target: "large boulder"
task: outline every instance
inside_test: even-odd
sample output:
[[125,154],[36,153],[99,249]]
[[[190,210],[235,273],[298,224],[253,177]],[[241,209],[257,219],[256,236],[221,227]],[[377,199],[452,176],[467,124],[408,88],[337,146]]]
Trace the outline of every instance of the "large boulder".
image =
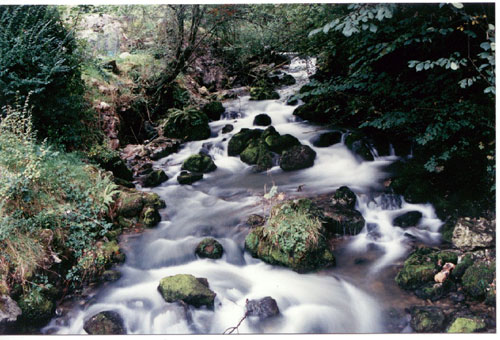
[[202,112],[206,114],[209,119],[213,121],[218,120],[220,119],[221,115],[225,112],[225,108],[223,106],[221,102],[216,101],[208,103],[202,107]]
[[404,228],[415,226],[418,224],[422,217],[422,213],[418,211],[410,211],[408,212],[398,216],[393,220],[392,225]]
[[172,276],[166,277],[161,280],[158,287],[160,293],[166,302],[171,302],[182,301],[196,307],[206,306],[210,308],[213,307],[216,294],[208,288],[208,283],[206,279],[197,278],[189,274],[180,274]]
[[445,325],[445,315],[441,309],[437,307],[431,306],[415,306],[410,309],[411,319],[410,324],[414,331],[418,333],[434,333],[443,332]]
[[[253,228],[245,239],[245,247],[253,256],[271,264],[286,266],[298,272],[305,272],[333,265],[336,261],[328,246],[326,240],[327,233],[323,221],[321,212],[308,198],[294,201],[286,201],[276,205],[272,208],[270,217],[265,226]],[[294,229],[294,233],[289,232]]]
[[261,137],[262,131],[257,129],[252,130],[245,128],[243,128],[230,139],[228,143],[228,156],[236,156],[240,154],[248,145],[251,140],[255,140]]
[[210,156],[203,154],[193,154],[189,158],[185,160],[182,166],[182,170],[187,170],[192,172],[205,173],[214,171],[217,167],[213,161]]
[[484,218],[474,219],[465,217],[458,219],[453,230],[451,241],[455,247],[463,251],[469,251],[482,248],[489,248],[495,246],[495,221],[488,220]]
[[261,299],[255,300],[251,300],[247,301],[246,306],[246,314],[249,316],[256,316],[262,319],[266,319],[280,314],[279,309],[276,300],[268,296]]
[[92,316],[90,319],[86,320],[83,327],[86,332],[91,335],[122,335],[127,334],[124,325],[122,317],[116,312],[112,311],[105,311]]
[[260,171],[272,168],[273,164],[272,159],[272,155],[265,145],[261,140],[253,141],[241,152],[240,156],[240,160],[250,165],[257,165],[258,170]]
[[295,137],[289,134],[282,135],[276,134],[272,134],[265,137],[264,140],[270,150],[276,153],[281,154],[286,150],[291,148],[294,146],[301,146],[300,141]]
[[0,334],[4,334],[9,331],[12,326],[13,326],[17,319],[21,314],[21,310],[18,305],[9,295],[5,294],[0,294]]
[[294,146],[283,152],[280,161],[280,167],[285,171],[292,171],[306,168],[310,167],[314,165],[314,160],[316,156],[316,152],[308,146],[301,145],[299,146]]
[[223,248],[221,244],[216,240],[212,238],[205,238],[198,244],[195,250],[195,252],[199,257],[203,258],[218,259],[222,257],[223,253]]

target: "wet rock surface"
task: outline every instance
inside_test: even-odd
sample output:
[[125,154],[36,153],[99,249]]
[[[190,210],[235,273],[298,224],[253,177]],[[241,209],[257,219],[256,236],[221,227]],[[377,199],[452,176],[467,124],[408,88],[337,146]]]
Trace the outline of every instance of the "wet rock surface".
[[166,302],[182,301],[196,307],[206,306],[210,308],[213,307],[214,301],[216,294],[208,288],[208,280],[201,278],[197,278],[189,274],[180,274],[172,276],[166,277],[161,280],[158,287],[160,293]]
[[246,312],[248,316],[255,316],[261,319],[266,319],[280,314],[279,309],[276,300],[268,296],[261,299],[255,300],[248,300],[246,304]]
[[195,252],[199,257],[203,258],[218,259],[222,257],[223,253],[223,248],[221,244],[216,240],[212,238],[205,238],[198,244],[195,250]]
[[121,335],[126,334],[126,329],[125,329],[122,317],[117,312],[111,311],[105,311],[91,317],[89,320],[85,321],[83,329],[89,334],[92,335]]

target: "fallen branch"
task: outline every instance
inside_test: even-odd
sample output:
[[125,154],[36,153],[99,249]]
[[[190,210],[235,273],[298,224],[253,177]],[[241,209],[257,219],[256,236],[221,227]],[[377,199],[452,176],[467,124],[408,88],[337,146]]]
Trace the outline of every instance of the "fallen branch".
[[243,317],[236,326],[227,328],[223,333],[223,335],[227,335],[231,334],[235,331],[238,331],[238,335],[239,333],[238,329],[242,322],[247,318],[248,314],[246,311]]

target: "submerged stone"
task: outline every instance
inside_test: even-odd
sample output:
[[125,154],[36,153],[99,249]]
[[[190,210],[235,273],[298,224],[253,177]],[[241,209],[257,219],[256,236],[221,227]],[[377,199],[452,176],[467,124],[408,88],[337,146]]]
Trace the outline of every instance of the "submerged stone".
[[117,312],[111,311],[104,311],[93,316],[85,322],[83,327],[86,332],[91,335],[122,335],[126,334],[126,332],[123,321],[122,317]]
[[213,307],[214,301],[216,294],[208,288],[208,283],[205,279],[197,278],[189,274],[179,274],[172,276],[166,277],[161,280],[158,287],[160,293],[166,302],[171,302],[182,301],[196,307],[206,306],[210,308]]
[[393,225],[405,228],[417,225],[421,219],[423,215],[420,211],[411,211],[400,215],[393,220]]
[[246,306],[246,311],[248,316],[256,316],[260,318],[260,319],[264,319],[279,315],[279,309],[276,300],[268,296],[261,299],[255,300],[251,300],[247,301]]
[[329,132],[323,133],[318,137],[313,140],[313,145],[317,147],[328,147],[332,145],[340,143],[342,138],[342,133],[338,131],[331,131],[333,132]]
[[195,250],[195,252],[199,257],[203,258],[218,259],[222,257],[223,253],[223,248],[221,244],[216,240],[212,238],[205,238],[198,244]]
[[203,174],[201,173],[194,173],[186,171],[180,171],[182,172],[178,175],[177,179],[179,183],[185,185],[187,184],[188,185],[200,180],[203,178]]
[[410,324],[413,329],[418,333],[435,333],[442,332],[444,328],[445,316],[443,312],[440,308],[431,306],[415,306],[410,309],[411,319]]

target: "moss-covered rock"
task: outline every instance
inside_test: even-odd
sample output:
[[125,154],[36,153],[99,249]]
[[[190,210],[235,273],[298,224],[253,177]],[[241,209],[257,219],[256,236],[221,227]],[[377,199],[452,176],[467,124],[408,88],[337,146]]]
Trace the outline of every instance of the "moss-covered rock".
[[206,114],[198,110],[192,108],[184,110],[174,109],[170,109],[167,114],[167,118],[163,121],[162,126],[163,132],[166,137],[177,138],[187,141],[203,140],[209,138],[211,133],[209,125],[209,120]]
[[472,333],[480,331],[486,329],[486,324],[482,319],[475,317],[458,317],[453,321],[447,330],[447,333]]
[[221,130],[223,134],[229,133],[229,132],[233,131],[234,127],[234,126],[230,124],[226,124],[222,129],[223,130]]
[[448,292],[452,291],[455,285],[451,280],[447,280],[443,283],[429,282],[420,287],[415,290],[415,295],[421,299],[426,300],[435,301],[440,299],[444,297]]
[[38,289],[32,288],[23,294],[17,299],[17,303],[22,312],[18,319],[22,323],[28,323],[32,326],[40,326],[48,322],[52,316],[55,308],[54,303],[50,299],[45,296],[45,294]]
[[196,154],[192,155],[187,159],[184,162],[182,166],[182,170],[187,170],[192,172],[205,173],[214,171],[217,167],[209,155],[201,154]]
[[289,134],[281,135],[271,135],[265,138],[265,142],[270,150],[276,153],[281,154],[285,151],[295,146],[301,145],[299,140],[293,136]]
[[89,319],[84,322],[84,329],[88,334],[93,335],[120,335],[127,334],[126,331],[123,320],[120,315],[116,312],[112,311],[104,311],[93,316]]
[[287,201],[273,207],[270,218],[265,226],[252,229],[245,239],[245,247],[252,255],[268,263],[285,266],[299,272],[305,272],[332,265],[336,262],[326,242],[326,232],[321,219],[321,212],[308,198],[295,201]]
[[172,276],[166,277],[161,280],[158,287],[160,293],[166,302],[182,301],[196,307],[206,306],[212,309],[216,294],[208,288],[208,284],[205,280],[197,278],[189,274],[180,274]]
[[278,93],[276,91],[269,87],[251,87],[250,90],[250,100],[266,100],[279,99],[280,97]]
[[337,207],[352,209],[356,208],[355,207],[356,201],[356,195],[351,189],[346,186],[341,186],[341,187],[337,189],[332,197],[332,204]]
[[462,283],[464,292],[470,297],[477,300],[484,300],[486,296],[488,290],[490,286],[495,278],[496,272],[496,261],[489,263],[478,261],[473,264],[473,265],[466,269],[466,270],[462,277]]
[[246,222],[249,226],[254,227],[262,226],[266,223],[266,219],[262,216],[255,214],[253,214],[249,216]]
[[443,312],[440,308],[431,306],[415,306],[410,309],[411,319],[410,324],[413,329],[418,333],[433,333],[442,332],[444,329],[445,316]]
[[471,253],[467,254],[466,254],[458,261],[456,266],[451,273],[451,276],[456,280],[460,280],[464,274],[467,269],[468,268],[474,264],[474,259]]
[[151,208],[146,208],[143,213],[142,218],[143,223],[146,228],[150,228],[155,226],[156,225],[161,221],[161,217],[157,209]]
[[222,103],[217,101],[213,101],[203,106],[202,111],[202,112],[206,114],[209,119],[213,121],[218,120],[220,119],[221,115],[225,112],[225,108],[223,107]]
[[356,235],[360,233],[363,228],[365,224],[365,220],[360,212],[354,209],[344,208],[336,208],[335,210],[331,211],[327,214],[328,218],[327,223],[327,229],[329,233],[337,235]]
[[160,169],[156,170],[154,170],[143,176],[140,180],[143,186],[146,187],[155,187],[168,180],[168,177],[164,171]]
[[204,177],[202,173],[197,173],[186,171],[180,171],[182,172],[178,175],[177,180],[180,184],[184,185],[188,185],[200,180]]
[[144,205],[148,207],[151,207],[155,209],[161,209],[166,207],[166,204],[164,200],[162,200],[158,194],[151,192],[144,192],[142,193],[143,197]]
[[262,131],[257,129],[252,130],[245,128],[243,128],[230,139],[228,143],[228,156],[236,156],[240,154],[248,145],[250,141],[260,138]]
[[128,218],[138,216],[141,212],[144,206],[144,200],[143,196],[140,192],[133,190],[121,190],[119,197],[119,201],[117,211],[117,215]]
[[316,152],[308,146],[300,145],[301,146],[296,145],[284,151],[280,160],[280,167],[285,171],[292,171],[307,168],[313,166],[316,155]]
[[222,257],[223,253],[223,248],[221,244],[216,240],[212,238],[205,238],[198,244],[195,250],[195,253],[202,258],[218,259]]
[[251,141],[250,143],[240,155],[240,159],[244,162],[250,165],[257,165],[258,170],[262,171],[268,169],[272,168],[273,164],[272,159],[272,155],[266,147],[264,142],[260,141]]
[[264,113],[263,113],[255,116],[253,123],[253,125],[260,126],[267,126],[271,125],[272,121],[270,116]]
[[415,226],[418,224],[421,219],[423,215],[420,211],[410,211],[398,216],[394,219],[392,223],[394,226],[398,226],[404,228]]
[[395,279],[397,284],[402,288],[409,290],[418,288],[426,283],[434,281],[434,276],[440,269],[437,264],[436,252],[429,248],[419,248],[412,253],[405,261],[402,269],[398,273]]

